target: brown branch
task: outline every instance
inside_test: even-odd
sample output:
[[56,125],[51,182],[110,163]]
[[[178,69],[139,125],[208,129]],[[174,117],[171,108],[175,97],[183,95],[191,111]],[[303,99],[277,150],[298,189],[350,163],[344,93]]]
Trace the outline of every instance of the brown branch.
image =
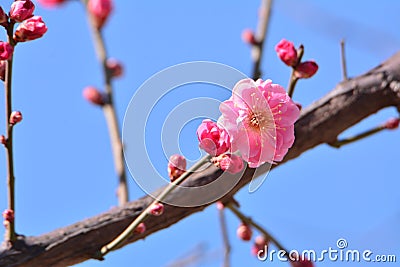
[[254,80],[259,79],[262,75],[261,66],[263,50],[268,28],[271,15],[272,5],[273,0],[262,0],[261,5],[259,11],[259,20],[257,28],[256,39],[257,43],[252,46],[252,51],[251,51],[253,62],[253,72],[252,76]]
[[[394,106],[400,109],[400,51],[387,61],[365,74],[339,84],[330,93],[307,108],[302,110],[301,116],[295,126],[296,140],[294,145],[285,158],[285,162],[299,156],[304,152],[320,144],[333,142],[340,133],[372,114],[386,107]],[[147,196],[91,218],[37,237],[29,237],[19,236],[15,245],[11,250],[3,246],[0,250],[0,266],[19,267],[51,266],[55,267],[72,265],[89,259],[101,247],[112,240],[119,233],[149,205],[153,199]],[[140,235],[133,235],[120,246],[126,245],[174,224],[186,217],[207,207],[208,205],[192,208],[183,208],[166,205],[163,216],[153,217],[145,222],[147,227],[146,232]],[[189,186],[198,186],[206,184],[218,178],[223,173],[213,165],[203,171],[191,175],[184,185]],[[221,201],[231,198],[239,189],[243,187],[252,179],[255,169],[247,169],[240,181]],[[174,199],[192,197],[184,194],[188,191],[176,190],[169,196]],[[258,176],[268,170],[267,166],[262,166],[257,171]]]

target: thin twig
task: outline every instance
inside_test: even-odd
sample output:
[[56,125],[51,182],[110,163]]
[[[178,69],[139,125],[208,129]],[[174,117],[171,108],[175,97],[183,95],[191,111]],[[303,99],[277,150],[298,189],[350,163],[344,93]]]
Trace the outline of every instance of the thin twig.
[[178,185],[184,181],[188,176],[197,170],[206,163],[209,162],[211,157],[208,155],[203,158],[195,164],[187,171],[178,178],[169,184],[157,197],[144,211],[137,217],[135,219],[123,232],[112,241],[106,245],[101,248],[101,250],[97,251],[95,255],[93,255],[93,259],[103,260],[105,255],[111,251],[119,247],[119,245],[125,241],[134,231],[138,225],[146,219],[149,215],[149,210],[153,205],[163,201],[176,187]]
[[341,62],[342,68],[343,80],[346,81],[348,80],[347,67],[346,61],[345,48],[345,42],[343,38],[340,43],[341,47]]
[[387,128],[383,125],[381,126],[379,126],[366,131],[352,137],[347,138],[339,140],[329,143],[329,145],[336,148],[340,148],[341,146],[349,144],[360,140],[370,136],[379,132]]
[[229,267],[230,265],[230,258],[231,246],[229,240],[227,228],[227,226],[225,214],[225,209],[218,209],[219,214],[219,218],[222,235],[224,248],[224,262],[223,266],[225,267]]
[[286,257],[289,257],[288,250],[286,249],[271,235],[261,226],[257,223],[255,222],[249,217],[245,215],[236,207],[233,204],[229,203],[225,206],[228,208],[243,222],[249,225],[251,225],[264,235],[266,239],[271,241],[278,249],[285,252]]
[[252,49],[253,67],[253,72],[252,76],[254,80],[256,80],[261,77],[262,73],[261,69],[261,65],[263,50],[268,28],[271,15],[272,6],[273,0],[262,0],[261,5],[259,11],[259,20],[257,28],[256,35],[257,44],[253,45]]
[[[103,107],[103,111],[107,124],[113,153],[114,163],[119,182],[117,192],[117,194],[119,205],[123,205],[129,201],[129,193],[127,183],[125,166],[122,141],[120,135],[119,126],[114,103],[113,96],[112,78],[109,70],[107,67],[107,51],[102,33],[95,25],[92,15],[87,11],[96,51],[98,58],[103,70],[105,90],[107,97],[107,103]],[[87,0],[82,0],[83,4],[87,9]]]
[[[293,67],[292,70],[289,82],[288,89],[288,93],[289,97],[293,97],[294,90],[297,83],[299,79],[295,74],[295,67]],[[300,64],[301,61],[304,53],[304,46],[302,45],[301,44],[297,50],[297,58],[298,60],[296,65]]]
[[[6,139],[7,141],[6,145],[7,155],[7,171],[8,205],[8,209],[14,211],[14,219],[8,222],[6,233],[6,241],[11,243],[16,240],[15,227],[15,180],[14,171],[13,148],[13,127],[14,125],[9,122],[12,111],[12,78],[13,56],[11,56],[7,61],[6,66],[5,83],[4,81],[5,93],[5,106],[6,108],[5,117],[7,133]],[[8,26],[6,27],[8,43],[15,48],[15,43],[13,38],[14,22],[10,22]]]

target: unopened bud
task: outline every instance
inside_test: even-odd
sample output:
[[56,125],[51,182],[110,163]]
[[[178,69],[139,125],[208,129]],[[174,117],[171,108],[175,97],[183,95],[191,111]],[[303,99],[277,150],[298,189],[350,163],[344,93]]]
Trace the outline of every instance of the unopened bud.
[[248,241],[251,240],[252,235],[252,231],[251,227],[247,224],[243,222],[239,225],[239,226],[237,230],[237,235],[240,239],[244,241]]
[[172,183],[174,181],[178,178],[185,172],[186,172],[186,160],[183,156],[178,154],[174,154],[169,158],[168,169],[168,174]]
[[83,97],[89,102],[96,105],[103,106],[106,102],[106,95],[102,93],[97,89],[95,87],[89,86],[83,90]]
[[143,222],[141,223],[135,228],[134,232],[138,234],[141,234],[145,232],[146,231],[146,227],[144,223]]
[[22,121],[23,117],[22,118],[22,113],[19,111],[13,111],[10,116],[9,123],[12,125],[14,125]]
[[10,59],[13,53],[14,48],[9,44],[10,43],[0,41],[0,60],[6,60]]
[[10,222],[12,222],[10,223],[14,222],[14,211],[10,209],[7,209],[3,211],[2,215],[5,221]]
[[115,59],[108,59],[106,63],[107,67],[110,72],[111,77],[117,78],[115,77],[121,77],[123,74],[123,67],[121,63]]
[[252,247],[251,252],[254,256],[257,256],[262,257],[265,255],[269,241],[269,240],[266,239],[265,236],[257,236]]
[[316,62],[312,61],[301,62],[298,66],[295,67],[295,71],[294,73],[297,78],[309,78],[313,76],[317,71],[318,70],[318,66]]
[[1,6],[0,9],[0,24],[3,24],[7,22],[8,21],[8,17],[7,15],[2,8]]
[[254,33],[253,30],[249,29],[244,29],[242,33],[242,38],[243,42],[252,45],[256,45],[258,43],[257,41]]
[[21,22],[31,17],[32,17],[35,7],[35,6],[31,0],[17,0],[12,3],[10,11],[10,18],[18,22]]
[[88,5],[88,9],[92,16],[94,21],[93,21],[95,25],[98,29],[101,29],[107,20],[113,9],[113,7],[112,0],[89,0]]
[[4,135],[0,135],[0,143],[5,146],[6,146],[7,142],[7,140],[5,136]]
[[393,130],[398,128],[400,123],[400,118],[392,118],[388,120],[384,125],[386,129]]
[[163,214],[164,210],[164,205],[161,203],[155,203],[157,204],[153,204],[149,211],[149,215],[150,214],[154,216],[159,216]]
[[24,42],[34,40],[42,37],[47,31],[47,27],[40,16],[34,16],[22,22],[17,28],[14,34],[14,40],[17,42]]
[[282,39],[275,47],[278,56],[286,65],[291,66],[296,66],[298,62],[297,51],[295,48],[293,43],[284,39]]
[[226,171],[233,174],[237,173],[243,170],[244,166],[244,164],[242,158],[234,154],[222,154],[220,155],[212,158],[212,161],[216,167],[220,168],[221,170]]

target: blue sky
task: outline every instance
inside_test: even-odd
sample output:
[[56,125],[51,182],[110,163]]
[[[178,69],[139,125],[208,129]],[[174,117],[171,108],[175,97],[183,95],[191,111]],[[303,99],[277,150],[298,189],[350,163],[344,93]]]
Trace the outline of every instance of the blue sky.
[[[44,38],[17,46],[15,53],[14,92],[14,108],[22,111],[25,120],[15,128],[15,157],[17,196],[17,232],[27,235],[38,235],[100,213],[116,205],[116,180],[105,122],[101,110],[85,102],[80,93],[86,85],[102,86],[101,71],[96,59],[84,12],[76,0],[60,8],[49,11],[38,7],[36,13],[43,16],[49,29]],[[288,248],[321,250],[334,247],[338,238],[346,238],[351,249],[370,249],[378,254],[396,254],[400,259],[400,208],[398,164],[399,131],[387,131],[337,150],[324,145],[307,152],[297,159],[285,164],[271,172],[262,187],[251,195],[245,187],[237,196],[244,211],[261,223]],[[240,40],[242,29],[256,27],[259,1],[142,1],[115,1],[115,11],[104,31],[110,56],[120,59],[126,67],[125,77],[115,81],[115,97],[121,125],[128,105],[137,88],[151,76],[167,67],[188,61],[205,60],[227,64],[246,74],[251,74],[250,48]],[[304,59],[315,59],[321,67],[314,78],[299,82],[293,99],[305,106],[324,95],[341,80],[339,41],[344,37],[347,41],[347,56],[349,76],[355,76],[372,68],[396,52],[400,44],[398,11],[400,3],[393,1],[349,1],[283,0],[276,3],[268,35],[263,62],[264,78],[286,86],[291,71],[275,56],[274,45],[283,38],[306,45]],[[212,206],[204,212],[192,216],[165,230],[108,255],[105,262],[89,261],[78,265],[83,267],[144,265],[149,266],[164,266],[194,251],[201,252],[198,245],[203,244],[205,252],[197,266],[222,266],[222,246],[216,208]],[[267,263],[259,262],[250,255],[250,244],[238,241],[235,233],[239,221],[228,213],[228,224],[232,245],[232,266],[288,266],[280,262]],[[179,143],[183,153],[193,159],[200,157],[195,132],[197,126],[193,121],[182,130]],[[395,109],[386,109],[372,116],[343,134],[350,135],[381,123],[396,115]],[[158,164],[157,168],[166,176],[166,158],[158,155],[159,145],[148,151]],[[178,100],[190,99],[195,94],[219,99],[224,96],[206,87],[201,93],[182,94]],[[131,199],[136,199],[144,194],[130,178]],[[0,188],[0,206],[6,208],[6,182]],[[0,1],[5,10],[12,1]],[[321,262],[316,266],[333,266],[331,262]],[[0,176],[6,179],[5,167],[0,169]],[[4,153],[0,153],[0,162],[5,166]],[[4,118],[0,124],[0,132],[4,132]],[[155,122],[164,116],[155,114]],[[161,133],[154,132],[155,140]],[[0,119],[5,117],[1,108]]]

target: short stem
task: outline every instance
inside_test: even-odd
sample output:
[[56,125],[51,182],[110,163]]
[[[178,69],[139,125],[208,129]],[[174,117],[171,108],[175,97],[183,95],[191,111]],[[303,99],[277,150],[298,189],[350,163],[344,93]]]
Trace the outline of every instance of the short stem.
[[[295,67],[293,67],[289,81],[288,90],[287,89],[289,97],[293,97],[295,87],[299,79],[295,74]],[[304,46],[302,45],[301,44],[299,48],[297,51],[297,63],[296,65],[300,64],[304,53]]]
[[[7,171],[8,205],[8,209],[14,211],[14,220],[9,221],[6,232],[6,240],[11,243],[16,240],[15,227],[15,180],[14,171],[13,148],[13,125],[9,123],[12,111],[12,78],[13,56],[11,56],[7,61],[6,66],[5,83],[4,81],[5,93],[5,99],[6,113],[5,111],[6,119],[5,117],[6,124],[7,134],[6,138],[7,142],[6,148],[7,152]],[[8,40],[9,44],[15,47],[13,36],[14,23],[11,22],[7,27],[7,32]]]
[[243,222],[256,228],[259,232],[263,234],[267,240],[271,241],[279,250],[287,252],[285,254],[287,258],[289,256],[288,251],[271,235],[261,226],[255,222],[249,217],[245,215],[231,203],[229,203],[225,206],[228,208]]
[[206,163],[210,161],[211,156],[206,156],[200,160],[173,182],[170,183],[157,197],[145,210],[143,210],[141,214],[137,217],[135,219],[123,232],[112,241],[108,244],[102,247],[101,250],[96,253],[93,257],[96,259],[102,260],[105,255],[116,248],[128,238],[134,231],[138,225],[146,219],[149,215],[149,210],[153,205],[163,201],[176,187],[178,185],[183,182],[187,178],[188,178],[190,174],[197,170]]
[[219,218],[222,235],[224,247],[224,262],[223,266],[225,267],[229,267],[230,265],[230,257],[231,245],[230,245],[226,222],[225,211],[224,209],[220,209],[218,210],[219,214]]
[[361,133],[355,136],[351,137],[345,139],[337,140],[331,143],[329,143],[329,145],[336,148],[340,148],[341,146],[349,144],[360,140],[370,136],[379,132],[387,128],[384,126],[379,126],[366,131]]
[[345,51],[345,42],[343,38],[340,43],[341,47],[341,62],[342,68],[343,80],[346,81],[348,80],[347,67]]
[[[113,96],[112,77],[107,65],[107,51],[101,30],[96,27],[94,21],[93,16],[87,11],[96,51],[98,58],[103,70],[104,84],[108,102],[103,107],[103,112],[106,120],[110,138],[115,167],[118,178],[118,185],[117,194],[119,205],[123,205],[129,201],[129,194],[126,175],[122,141],[120,135],[119,126],[114,103]],[[87,7],[87,0],[82,0],[83,4]]]

